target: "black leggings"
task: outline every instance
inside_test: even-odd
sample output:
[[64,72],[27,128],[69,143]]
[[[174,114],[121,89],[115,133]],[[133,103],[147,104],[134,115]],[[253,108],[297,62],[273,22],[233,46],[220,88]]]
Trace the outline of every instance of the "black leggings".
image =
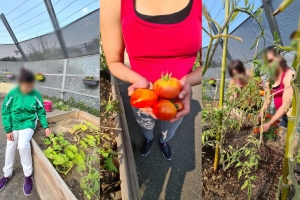
[[288,120],[288,118],[286,114],[284,115],[280,118],[280,122],[279,126],[281,126],[285,128],[287,128]]

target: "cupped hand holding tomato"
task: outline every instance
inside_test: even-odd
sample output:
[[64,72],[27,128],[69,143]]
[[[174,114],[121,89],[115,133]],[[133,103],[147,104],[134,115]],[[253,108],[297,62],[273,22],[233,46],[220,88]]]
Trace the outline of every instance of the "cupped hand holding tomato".
[[183,80],[180,80],[182,87],[182,89],[178,96],[178,98],[183,105],[183,109],[178,111],[174,119],[173,119],[169,122],[174,122],[178,120],[184,116],[190,113],[190,109],[191,91],[191,85],[187,82]]
[[136,89],[143,88],[149,89],[150,87],[150,83],[147,79],[143,78],[142,78],[136,82],[129,87],[128,88],[128,96],[131,96]]
[[[146,89],[150,88],[150,83],[147,79],[143,78],[141,78],[141,79],[137,81],[137,82],[133,84],[129,87],[128,88],[128,96],[133,96],[131,95],[135,92],[134,91],[140,88],[144,88]],[[148,107],[144,108],[139,108],[141,111],[148,114],[154,118],[157,119],[157,118],[153,113],[153,111],[151,107]]]

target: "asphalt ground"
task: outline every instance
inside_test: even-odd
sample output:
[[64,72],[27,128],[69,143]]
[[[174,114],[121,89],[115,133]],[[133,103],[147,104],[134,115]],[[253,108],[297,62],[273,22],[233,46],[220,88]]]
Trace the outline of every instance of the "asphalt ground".
[[202,175],[202,154],[201,133],[202,131],[200,105],[201,97],[201,86],[193,87],[193,93],[191,103],[191,111],[189,115],[185,116],[182,123],[177,130],[174,137],[169,142],[170,147],[171,145],[173,159],[170,161],[165,160],[162,155],[159,145],[158,140],[160,133],[160,123],[156,123],[154,130],[154,134],[155,140],[152,145],[150,153],[144,158],[140,153],[140,149],[144,139],[140,129],[139,125],[136,121],[131,108],[127,91],[129,84],[119,81],[118,84],[119,88],[124,104],[125,110],[134,156],[137,172],[140,188],[141,195],[143,200],[186,200],[201,199]]
[[[28,197],[25,196],[23,192],[23,188],[24,176],[22,166],[20,162],[20,159],[18,150],[17,150],[15,155],[15,159],[13,175],[12,177],[6,185],[4,189],[0,192],[0,199],[3,200],[24,200],[28,199],[33,200],[40,200],[40,199],[35,189],[35,187],[33,191]],[[1,116],[0,125],[0,160],[1,176],[2,178],[3,174],[2,170],[4,166],[5,160],[6,139],[6,135],[3,129],[2,121],[2,117]],[[0,116],[2,112],[2,106],[4,99],[6,95],[5,93],[0,93]],[[65,112],[58,110],[54,110],[51,112],[47,113],[47,117],[59,114]]]

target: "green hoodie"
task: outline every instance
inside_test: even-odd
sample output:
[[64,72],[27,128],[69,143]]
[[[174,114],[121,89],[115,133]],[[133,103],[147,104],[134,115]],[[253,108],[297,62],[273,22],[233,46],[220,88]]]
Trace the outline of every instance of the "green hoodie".
[[2,106],[2,123],[4,127],[5,132],[8,133],[12,132],[14,130],[20,130],[28,128],[34,129],[36,128],[37,120],[39,119],[43,128],[48,128],[48,124],[47,122],[45,109],[44,109],[42,97],[38,91],[34,90],[28,94],[22,94],[18,86],[10,91],[6,97]]

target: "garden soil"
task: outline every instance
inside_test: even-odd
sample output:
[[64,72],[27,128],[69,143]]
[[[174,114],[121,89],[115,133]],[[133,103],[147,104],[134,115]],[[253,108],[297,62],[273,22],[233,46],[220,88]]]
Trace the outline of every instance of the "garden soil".
[[[49,127],[54,134],[60,132],[64,133],[64,138],[70,142],[70,144],[77,144],[78,140],[76,136],[70,133],[70,129],[71,131],[75,125],[78,125],[83,123],[87,121],[85,121],[80,119],[72,118],[67,118],[58,122],[50,123],[49,122]],[[67,185],[73,193],[78,199],[86,199],[84,194],[83,191],[80,186],[80,182],[81,178],[87,175],[87,172],[78,173],[78,172],[75,166],[66,176],[61,175],[61,176]],[[48,148],[48,146],[44,144],[44,128],[40,127],[36,129],[36,131],[34,137],[33,137],[41,149],[44,150]],[[93,149],[87,149],[86,151],[86,155],[92,155],[93,153]],[[99,169],[99,166],[100,167],[98,162],[93,162],[92,167]],[[82,132],[78,134],[81,138],[86,136],[88,134],[83,132]],[[96,198],[92,199],[95,200]]]
[[[226,200],[243,200],[248,199],[247,194],[247,188],[243,190],[240,189],[244,182],[243,177],[239,180],[237,175],[239,168],[230,168],[224,172],[221,166],[216,173],[213,170],[214,148],[206,147],[203,150],[203,161],[202,165],[203,175],[203,199]],[[252,195],[251,199],[256,200],[271,200],[275,199],[280,175],[281,176],[283,167],[284,147],[284,141],[278,139],[274,141],[265,141],[264,145],[259,152],[261,159],[259,162],[258,169],[252,173],[259,178],[254,181]],[[226,135],[226,146],[230,145],[234,147],[242,147],[247,141],[247,137],[252,134],[252,127],[242,129],[237,135],[229,131]]]
[[[119,173],[112,172],[108,172],[105,170],[101,169],[100,180],[100,188],[101,200],[112,200],[112,199],[116,200],[121,199],[121,193],[120,184]],[[108,145],[113,149],[111,150],[117,151],[117,145],[114,130],[109,128],[115,128],[114,116],[113,115],[105,116],[105,106],[100,106],[100,111],[100,122],[101,120],[100,133],[110,134],[109,135],[112,139]],[[108,101],[112,93],[111,88],[110,74],[105,72],[101,71],[100,76],[100,89],[101,87],[100,94],[100,101],[101,105],[103,105],[103,102]],[[114,162],[118,169],[118,162],[115,158]],[[102,166],[103,165],[103,161],[102,159],[100,165]],[[102,139],[101,142],[105,142]],[[106,144],[101,144],[102,146]],[[106,143],[107,145],[107,141],[105,141]]]

